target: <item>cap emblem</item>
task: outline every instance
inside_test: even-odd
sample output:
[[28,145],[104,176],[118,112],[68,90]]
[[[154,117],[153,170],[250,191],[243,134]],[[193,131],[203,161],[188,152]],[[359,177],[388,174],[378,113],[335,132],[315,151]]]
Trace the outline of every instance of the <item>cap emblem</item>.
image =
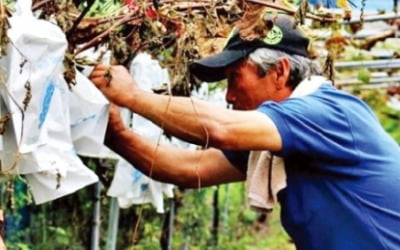
[[274,25],[272,29],[268,32],[267,36],[265,37],[263,41],[268,44],[271,45],[275,45],[281,42],[283,35],[282,31],[278,26]]

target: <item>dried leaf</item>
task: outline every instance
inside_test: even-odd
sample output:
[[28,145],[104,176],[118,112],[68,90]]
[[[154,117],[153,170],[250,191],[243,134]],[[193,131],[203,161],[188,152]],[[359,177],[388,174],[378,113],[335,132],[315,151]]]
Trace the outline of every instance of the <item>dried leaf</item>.
[[112,64],[118,64],[128,66],[132,60],[133,56],[133,52],[131,48],[126,39],[125,39],[117,34],[113,34],[110,38],[109,46],[112,53],[111,65]]
[[74,84],[75,86],[76,82],[76,72],[74,58],[72,54],[68,53],[66,53],[63,62],[64,67],[64,71],[63,75],[68,85],[69,89],[71,89]]
[[328,54],[324,65],[324,73],[328,79],[332,81],[332,83],[334,83],[335,75],[334,61],[334,57],[330,54]]
[[8,121],[9,121],[11,117],[10,114],[7,113],[0,117],[0,135],[3,135],[6,129]]
[[3,55],[4,57],[7,53],[7,50],[8,44],[10,41],[9,37],[7,36],[7,32],[10,27],[10,25],[8,19],[6,15],[1,15],[1,12],[0,15],[0,59]]
[[22,74],[23,68],[28,61],[26,58],[24,58],[19,65],[20,69],[20,72],[18,73]]
[[341,54],[345,51],[345,47],[349,45],[350,43],[347,38],[340,34],[334,34],[333,36],[326,40],[325,45],[326,48],[329,52],[332,58],[335,59],[339,58]]
[[26,91],[26,94],[23,101],[23,110],[26,111],[30,101],[32,97],[31,86],[31,84],[29,80],[25,83],[24,87]]
[[247,4],[245,11],[242,17],[239,21],[235,23],[235,27],[239,30],[239,33],[242,39],[250,41],[258,38],[265,37],[271,28],[269,22],[264,20],[265,7],[255,4]]
[[62,177],[59,169],[57,167],[56,169],[57,173],[56,174],[56,189],[59,189],[61,185],[61,181]]
[[67,0],[56,0],[56,4],[58,7],[57,12],[55,16],[58,26],[65,32],[71,29],[74,20],[73,16],[78,16],[79,11],[77,9],[75,5],[71,2]]

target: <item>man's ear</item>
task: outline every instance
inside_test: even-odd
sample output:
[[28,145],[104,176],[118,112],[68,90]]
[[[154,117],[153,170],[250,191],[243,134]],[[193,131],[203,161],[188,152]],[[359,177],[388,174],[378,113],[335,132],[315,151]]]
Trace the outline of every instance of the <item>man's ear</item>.
[[283,57],[279,59],[279,61],[276,66],[277,78],[277,84],[279,88],[279,89],[284,87],[286,84],[289,78],[290,70],[290,62],[288,58],[287,57]]

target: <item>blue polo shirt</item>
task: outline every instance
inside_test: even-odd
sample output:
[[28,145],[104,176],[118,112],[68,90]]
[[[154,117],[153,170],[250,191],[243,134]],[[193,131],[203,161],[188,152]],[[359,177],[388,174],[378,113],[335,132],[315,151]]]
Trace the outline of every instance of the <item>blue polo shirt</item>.
[[280,103],[264,102],[258,109],[273,120],[282,138],[283,149],[275,154],[284,158],[287,177],[287,187],[277,195],[282,208],[281,213],[282,225],[294,241],[297,249],[312,250],[358,250],[400,249],[400,149],[398,144],[386,133],[369,107],[358,98],[336,89],[328,84],[324,84],[313,94],[300,98],[291,98]]

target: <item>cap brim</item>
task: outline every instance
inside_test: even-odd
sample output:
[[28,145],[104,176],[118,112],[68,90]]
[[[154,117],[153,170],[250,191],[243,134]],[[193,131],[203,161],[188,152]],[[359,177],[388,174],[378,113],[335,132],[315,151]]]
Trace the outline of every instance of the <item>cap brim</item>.
[[209,82],[214,82],[222,80],[226,78],[225,73],[225,68],[230,65],[241,59],[246,57],[248,55],[248,51],[244,50],[225,50],[220,53],[203,59],[192,63],[189,67],[192,74],[202,81]]

